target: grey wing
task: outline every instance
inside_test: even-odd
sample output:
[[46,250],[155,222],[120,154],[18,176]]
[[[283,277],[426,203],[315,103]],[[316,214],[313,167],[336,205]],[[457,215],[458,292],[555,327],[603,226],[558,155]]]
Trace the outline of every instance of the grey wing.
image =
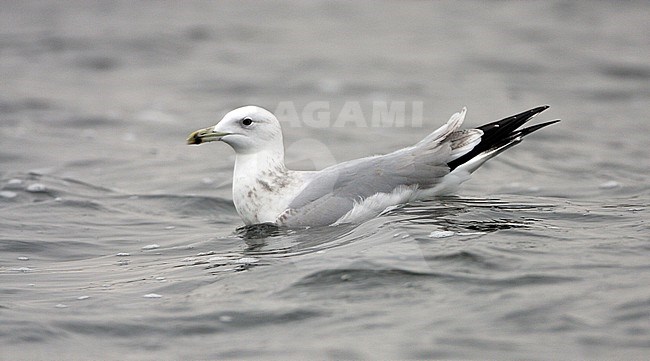
[[402,149],[389,154],[358,159],[334,165],[315,174],[312,179],[305,187],[290,203],[288,209],[279,216],[277,223],[289,226],[314,225],[328,225],[333,224],[353,208],[354,204],[378,193],[389,193],[401,186],[416,186],[421,189],[434,187],[451,171],[447,163],[470,151],[480,140],[483,131],[475,129],[457,130],[464,120],[465,108],[462,112],[454,114],[448,122],[414,146]]
[[339,164],[325,169],[317,173],[302,191],[290,202],[289,207],[278,220],[281,224],[290,226],[309,225],[328,225],[334,223],[352,209],[355,203],[378,193],[389,193],[399,186],[409,186],[416,185],[423,188],[428,188],[435,185],[443,177],[449,173],[449,168],[446,163],[450,151],[444,147],[439,147],[437,154],[430,154],[424,160],[417,150],[407,149],[385,155],[359,159]]

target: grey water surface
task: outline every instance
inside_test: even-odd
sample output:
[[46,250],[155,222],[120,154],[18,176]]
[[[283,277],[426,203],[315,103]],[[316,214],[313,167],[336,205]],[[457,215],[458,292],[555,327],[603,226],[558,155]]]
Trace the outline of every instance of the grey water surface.
[[[648,359],[650,355],[650,62],[650,3],[643,1],[609,2],[356,2],[246,1],[221,2],[5,1],[0,8],[0,360],[99,359],[132,360],[199,359]],[[363,224],[295,230],[244,228],[231,202],[233,151],[224,144],[185,146],[185,137],[193,130],[215,124],[228,109],[252,103],[281,113],[289,166],[313,170],[341,161],[390,151],[415,143],[466,105],[469,110],[465,126],[477,126],[545,103],[552,107],[534,121],[562,118],[561,122],[540,131],[481,168],[456,196],[401,207]],[[376,104],[404,104],[407,113],[399,123],[372,123]]]

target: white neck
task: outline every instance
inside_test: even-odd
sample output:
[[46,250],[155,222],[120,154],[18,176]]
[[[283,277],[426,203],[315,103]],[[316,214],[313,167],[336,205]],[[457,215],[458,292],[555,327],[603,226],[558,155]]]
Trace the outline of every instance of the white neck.
[[288,189],[281,187],[285,185],[288,171],[285,166],[283,152],[262,151],[254,153],[238,153],[236,157],[233,181],[233,201],[238,212],[246,224],[266,222],[274,222],[276,218],[289,204],[284,194]]
[[234,175],[237,181],[245,181],[246,179],[255,181],[258,178],[267,176],[271,173],[282,172],[287,170],[284,164],[284,151],[272,150],[269,151],[261,151],[254,153],[237,153],[236,156]]

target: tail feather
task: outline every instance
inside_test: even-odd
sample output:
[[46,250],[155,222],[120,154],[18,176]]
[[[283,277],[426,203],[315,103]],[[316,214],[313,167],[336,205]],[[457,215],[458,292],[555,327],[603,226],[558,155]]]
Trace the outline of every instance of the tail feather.
[[466,165],[471,173],[486,161],[509,148],[521,142],[523,137],[549,125],[559,122],[559,120],[552,121],[516,130],[538,114],[549,108],[549,106],[545,105],[490,123],[486,124],[477,128],[483,132],[480,142],[473,149],[462,156],[449,162],[448,165],[452,171],[462,165]]

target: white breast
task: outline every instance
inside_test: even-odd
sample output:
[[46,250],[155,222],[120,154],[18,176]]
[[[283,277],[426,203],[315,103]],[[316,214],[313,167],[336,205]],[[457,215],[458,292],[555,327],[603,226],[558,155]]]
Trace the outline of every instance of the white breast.
[[271,222],[275,222],[278,216],[288,208],[289,204],[301,190],[304,183],[304,179],[303,172],[296,172],[285,170],[272,170],[260,172],[255,172],[255,174],[245,174],[248,172],[241,172],[244,174],[236,174],[233,180],[233,201],[239,214],[246,224],[251,224]]

